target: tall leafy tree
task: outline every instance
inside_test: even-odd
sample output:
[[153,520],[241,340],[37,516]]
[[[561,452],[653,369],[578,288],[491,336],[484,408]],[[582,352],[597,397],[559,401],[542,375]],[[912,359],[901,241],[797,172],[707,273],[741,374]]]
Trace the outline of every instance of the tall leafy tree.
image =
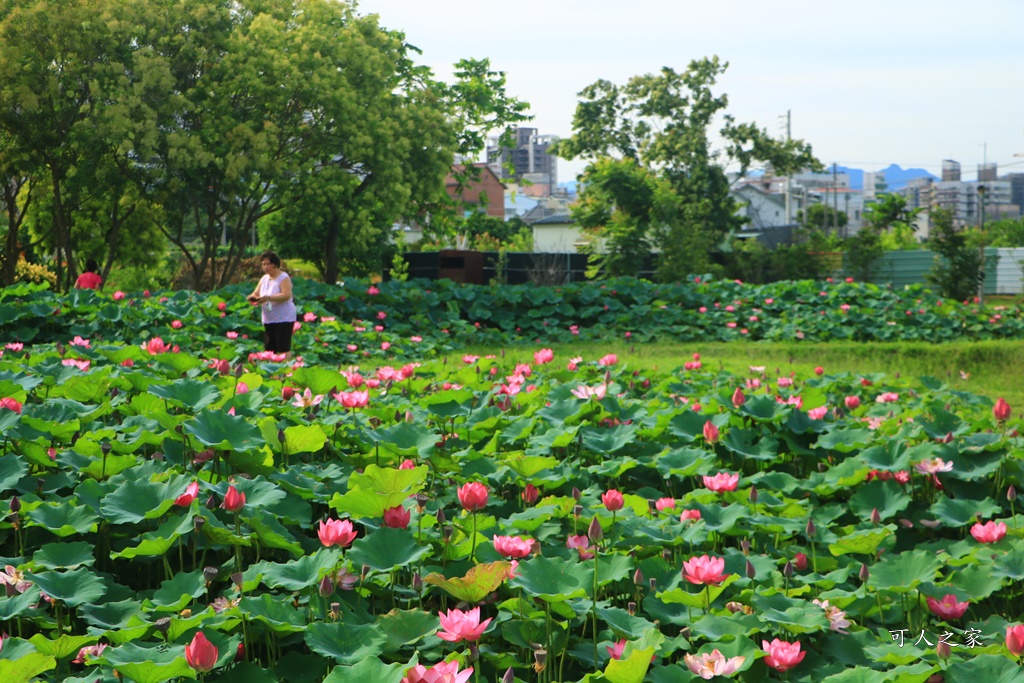
[[[714,57],[692,61],[683,73],[664,67],[659,73],[633,77],[622,87],[602,79],[582,90],[573,121],[573,135],[558,144],[558,154],[567,159],[581,158],[592,161],[583,175],[582,197],[586,206],[589,185],[610,168],[593,163],[602,158],[629,160],[665,183],[664,191],[670,193],[673,201],[666,201],[663,195],[651,193],[651,202],[659,196],[661,208],[631,209],[630,215],[644,214],[659,217],[645,226],[637,226],[659,251],[659,273],[662,278],[673,279],[708,267],[708,254],[731,231],[741,226],[742,219],[736,216],[736,204],[729,193],[731,181],[726,169],[733,165],[740,176],[757,162],[770,165],[776,174],[787,174],[803,168],[820,168],[808,145],[798,140],[777,140],[752,123],[738,123],[727,113],[728,97],[714,94],[713,87],[728,65]],[[720,148],[712,145],[712,128],[720,120],[717,133],[723,141]],[[612,202],[616,194],[595,190],[604,195],[593,202]],[[608,217],[622,214],[608,209]],[[594,182],[595,187],[607,185],[603,182]]]

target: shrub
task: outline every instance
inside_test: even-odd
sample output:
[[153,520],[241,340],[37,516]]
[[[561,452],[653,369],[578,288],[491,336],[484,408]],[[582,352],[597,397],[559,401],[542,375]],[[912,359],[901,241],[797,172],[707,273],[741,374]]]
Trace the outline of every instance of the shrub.
[[36,284],[47,283],[51,288],[55,288],[57,284],[57,275],[43,265],[30,263],[23,259],[19,259],[16,265],[15,276],[15,282],[26,282]]

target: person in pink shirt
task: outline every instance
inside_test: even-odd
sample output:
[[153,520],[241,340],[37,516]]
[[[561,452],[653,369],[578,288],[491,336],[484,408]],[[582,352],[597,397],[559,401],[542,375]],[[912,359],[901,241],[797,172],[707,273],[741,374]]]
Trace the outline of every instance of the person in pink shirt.
[[291,340],[297,313],[292,293],[292,284],[290,276],[280,268],[281,261],[278,255],[270,250],[261,255],[261,264],[264,274],[248,299],[252,303],[260,305],[265,332],[265,349],[277,353],[285,353],[287,360],[291,358]]
[[75,288],[82,289],[89,289],[98,290],[102,285],[102,278],[97,273],[98,263],[93,259],[88,259],[86,263],[85,271],[79,275],[75,283]]

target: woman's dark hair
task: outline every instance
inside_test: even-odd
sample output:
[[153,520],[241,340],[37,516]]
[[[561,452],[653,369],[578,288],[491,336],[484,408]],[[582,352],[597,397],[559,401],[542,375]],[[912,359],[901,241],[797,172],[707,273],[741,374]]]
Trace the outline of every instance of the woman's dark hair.
[[279,268],[281,265],[281,259],[275,252],[271,251],[265,251],[261,256],[261,261],[266,260],[273,264],[274,266]]
[[95,273],[98,269],[98,265],[95,259],[89,258],[86,262],[85,272],[91,272]]

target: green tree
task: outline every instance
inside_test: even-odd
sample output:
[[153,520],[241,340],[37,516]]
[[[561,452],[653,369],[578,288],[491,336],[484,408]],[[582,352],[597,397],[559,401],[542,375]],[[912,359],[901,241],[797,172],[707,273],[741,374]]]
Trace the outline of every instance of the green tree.
[[848,225],[848,217],[845,211],[836,211],[832,206],[825,204],[814,204],[809,206],[806,212],[798,211],[798,221],[806,228],[818,230],[826,234],[831,230],[838,230]]
[[996,247],[1019,247],[1024,246],[1024,217],[1015,219],[1004,219],[986,222],[985,229],[987,236],[987,246]]
[[[632,209],[629,216],[657,216],[657,220],[613,229],[643,236],[659,251],[658,272],[663,279],[677,279],[691,272],[707,270],[710,251],[718,246],[729,233],[741,227],[743,219],[736,215],[736,202],[729,194],[731,182],[725,168],[734,164],[741,176],[757,161],[768,165],[780,175],[807,168],[820,168],[808,145],[799,140],[781,141],[751,123],[738,123],[725,112],[729,102],[725,95],[715,96],[713,86],[728,66],[716,57],[695,60],[681,73],[666,67],[660,73],[634,77],[623,87],[602,79],[582,90],[573,121],[573,135],[557,144],[558,155],[568,159],[581,158],[592,161],[582,180],[581,200],[586,200],[589,182],[608,169],[595,169],[593,163],[602,158],[630,160],[664,183],[648,195],[652,203],[647,210]],[[717,132],[725,144],[718,150],[711,143],[712,127],[721,119]],[[609,206],[606,217],[626,217]],[[609,249],[632,247],[633,243],[610,244]],[[594,202],[609,202],[616,193],[607,196]]]
[[935,208],[930,213],[931,228],[928,246],[936,255],[935,263],[927,278],[929,282],[936,285],[944,296],[960,301],[968,299],[977,292],[981,270],[981,258],[978,250],[968,244],[965,233],[954,226],[953,214],[949,209]]

